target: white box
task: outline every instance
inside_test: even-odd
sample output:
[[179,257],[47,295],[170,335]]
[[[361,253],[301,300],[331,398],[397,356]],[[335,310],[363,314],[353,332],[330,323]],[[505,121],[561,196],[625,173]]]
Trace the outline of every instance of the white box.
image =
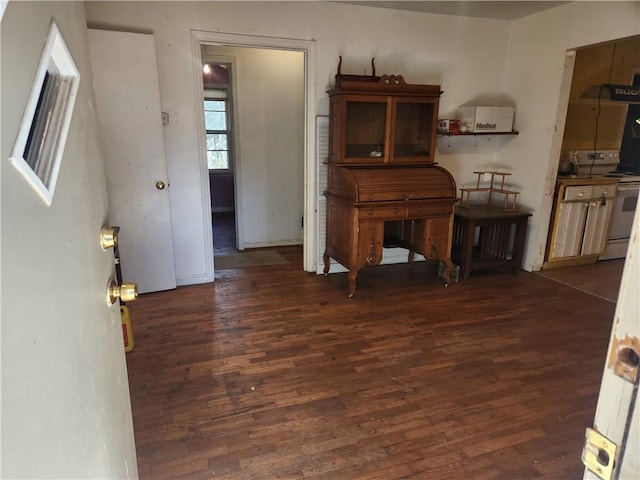
[[466,125],[467,131],[476,133],[489,132],[511,132],[513,128],[514,107],[482,106],[473,106],[469,107],[460,107],[458,110],[458,116],[460,120],[460,125]]

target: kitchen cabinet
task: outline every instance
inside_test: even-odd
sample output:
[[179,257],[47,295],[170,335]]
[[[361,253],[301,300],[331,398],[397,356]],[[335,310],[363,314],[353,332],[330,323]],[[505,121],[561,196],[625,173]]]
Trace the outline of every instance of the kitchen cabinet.
[[614,204],[617,179],[604,177],[595,177],[590,179],[562,178],[557,181],[551,219],[550,231],[547,243],[546,256],[543,268],[548,268],[593,263],[597,261],[604,249]]
[[408,262],[412,261],[415,252],[429,259],[443,262],[445,282],[450,282],[453,265],[450,257],[456,187],[454,179],[448,171],[434,164],[440,86],[407,84],[402,76],[392,75],[375,76],[342,75],[339,68],[335,87],[328,92],[330,97],[329,154],[326,221],[327,241],[323,258],[325,275],[329,272],[331,257],[348,269],[349,297],[355,293],[357,273],[360,269],[380,264],[386,246],[400,247],[408,250]]

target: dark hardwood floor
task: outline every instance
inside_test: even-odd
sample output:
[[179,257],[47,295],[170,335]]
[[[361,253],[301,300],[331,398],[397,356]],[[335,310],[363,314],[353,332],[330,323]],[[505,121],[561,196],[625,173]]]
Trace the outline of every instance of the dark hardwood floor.
[[324,277],[302,272],[300,247],[278,249],[290,260],[288,264],[219,271],[215,283],[144,295],[130,305],[136,348],[127,355],[139,472],[141,479],[189,478],[264,479],[511,479],[582,479],[581,450],[585,427],[592,425],[615,304],[531,273],[478,272],[467,281],[444,287],[431,265],[422,264],[378,267],[361,271],[355,298],[348,299],[346,273]]
[[214,251],[214,257],[232,255],[238,253],[236,246],[236,237],[235,214],[234,212],[219,212],[212,214],[212,219]]
[[537,274],[560,283],[562,283],[589,294],[598,296],[608,301],[616,302],[620,286],[625,259],[610,259],[612,260],[599,261],[592,264],[537,271]]

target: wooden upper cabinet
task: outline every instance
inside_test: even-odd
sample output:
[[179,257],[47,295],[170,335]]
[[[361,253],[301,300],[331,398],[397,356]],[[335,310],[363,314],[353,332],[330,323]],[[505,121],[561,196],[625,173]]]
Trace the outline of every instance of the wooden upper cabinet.
[[424,164],[433,163],[437,132],[437,122],[439,99],[441,93],[439,85],[414,85],[405,83],[401,76],[362,76],[337,74],[335,88],[329,91],[330,101],[330,115],[329,162],[342,165]]

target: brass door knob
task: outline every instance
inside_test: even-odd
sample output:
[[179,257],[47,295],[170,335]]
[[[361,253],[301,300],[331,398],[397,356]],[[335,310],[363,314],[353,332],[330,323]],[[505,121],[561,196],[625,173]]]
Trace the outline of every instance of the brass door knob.
[[162,190],[164,189],[166,185],[165,184],[163,181],[157,181],[156,184],[156,188],[160,190]]
[[113,305],[118,297],[121,301],[126,302],[132,301],[136,299],[138,295],[137,284],[133,283],[123,283],[122,285],[118,285],[114,279],[111,279],[108,284],[107,289],[107,301],[109,305]]
[[104,226],[101,228],[100,237],[101,245],[104,250],[117,246],[118,242],[118,235],[120,227],[116,226],[112,227]]

